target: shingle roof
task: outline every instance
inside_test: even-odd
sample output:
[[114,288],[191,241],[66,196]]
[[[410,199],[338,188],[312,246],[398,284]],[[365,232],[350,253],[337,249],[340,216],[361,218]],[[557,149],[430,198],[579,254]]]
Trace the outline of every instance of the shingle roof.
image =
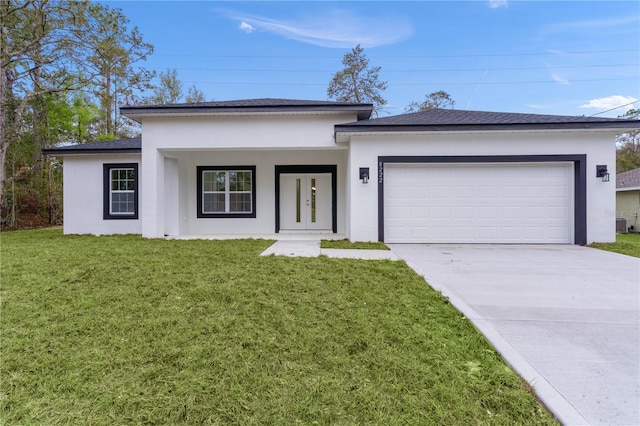
[[552,128],[640,128],[640,120],[576,116],[567,116],[532,114],[442,109],[435,109],[419,112],[365,120],[335,126],[337,131],[380,131],[427,130],[466,130],[485,129]]
[[640,168],[632,170],[626,172],[620,173],[616,175],[616,189],[631,188],[636,188],[640,187]]
[[218,113],[241,112],[267,112],[308,111],[351,111],[356,112],[359,120],[369,118],[373,109],[373,105],[369,103],[325,101],[270,98],[251,99],[194,103],[166,104],[143,106],[128,106],[120,108],[122,115],[133,116],[144,114],[183,113]]
[[141,153],[141,137],[124,139],[102,142],[72,145],[68,146],[44,149],[43,152],[46,155],[58,155],[81,154],[110,153]]

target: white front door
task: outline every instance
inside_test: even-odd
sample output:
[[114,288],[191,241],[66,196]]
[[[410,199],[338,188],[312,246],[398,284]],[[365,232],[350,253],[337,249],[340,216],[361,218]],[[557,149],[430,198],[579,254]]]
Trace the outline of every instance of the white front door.
[[280,177],[280,230],[332,230],[332,184],[331,173],[303,174],[296,174],[282,173]]

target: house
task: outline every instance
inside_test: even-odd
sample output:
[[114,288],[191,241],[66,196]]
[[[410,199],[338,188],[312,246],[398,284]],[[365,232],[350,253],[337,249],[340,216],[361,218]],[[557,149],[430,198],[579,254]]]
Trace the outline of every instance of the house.
[[638,232],[640,224],[638,216],[640,215],[640,168],[617,174],[616,177],[616,213],[618,218],[624,218],[626,221],[626,225],[623,230],[629,229],[633,232]]
[[615,173],[615,134],[640,127],[640,121],[617,119],[469,111],[442,109],[371,119],[372,104],[278,99],[254,99],[202,103],[122,107],[120,113],[142,124],[142,138],[50,149],[44,152],[64,159],[64,233],[69,234],[103,234],[136,233],[148,238],[181,237],[229,234],[251,236],[279,233],[338,233],[354,241],[382,241],[390,243],[541,243],[581,244],[615,240],[614,186],[600,176],[606,171]]

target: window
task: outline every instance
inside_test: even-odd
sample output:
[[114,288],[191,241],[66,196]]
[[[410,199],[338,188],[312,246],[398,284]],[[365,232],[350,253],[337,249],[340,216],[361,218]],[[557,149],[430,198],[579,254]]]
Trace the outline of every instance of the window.
[[138,219],[138,164],[134,163],[120,163],[116,164],[103,164],[104,195],[103,208],[103,219]]
[[256,218],[255,166],[198,166],[197,171],[197,189],[198,193],[197,218]]

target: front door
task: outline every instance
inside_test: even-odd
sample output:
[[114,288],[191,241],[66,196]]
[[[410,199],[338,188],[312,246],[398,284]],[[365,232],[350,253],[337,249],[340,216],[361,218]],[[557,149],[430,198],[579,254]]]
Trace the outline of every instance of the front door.
[[331,173],[298,174],[294,173],[283,173],[280,178],[280,230],[332,230],[332,182]]

